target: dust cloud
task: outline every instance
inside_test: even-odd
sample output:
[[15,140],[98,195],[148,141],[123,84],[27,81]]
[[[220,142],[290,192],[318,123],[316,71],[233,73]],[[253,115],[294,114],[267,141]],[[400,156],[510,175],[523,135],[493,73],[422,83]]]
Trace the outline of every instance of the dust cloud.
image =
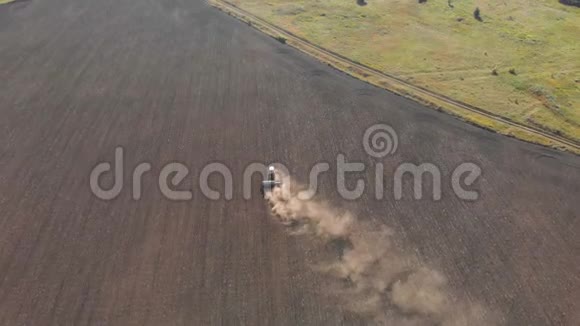
[[437,325],[448,326],[471,325],[489,326],[498,324],[495,318],[480,305],[455,296],[449,288],[446,277],[437,271],[422,264],[412,255],[406,254],[395,245],[396,236],[392,230],[385,226],[359,220],[349,212],[342,212],[323,202],[299,199],[300,186],[287,176],[276,175],[282,182],[282,186],[265,195],[270,204],[272,212],[293,234],[311,234],[324,242],[338,247],[337,254],[329,261],[321,262],[313,268],[331,279],[334,285],[330,291],[332,296],[348,311],[364,316],[379,324],[409,326],[422,326]]

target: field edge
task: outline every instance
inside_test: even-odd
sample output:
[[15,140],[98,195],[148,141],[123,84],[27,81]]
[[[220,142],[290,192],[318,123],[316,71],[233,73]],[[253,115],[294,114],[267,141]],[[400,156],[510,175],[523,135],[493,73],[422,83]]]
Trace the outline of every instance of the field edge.
[[410,83],[374,70],[343,56],[339,55],[301,38],[282,28],[248,12],[225,0],[208,0],[209,4],[214,7],[285,44],[293,47],[328,65],[362,81],[410,99],[433,109],[447,113],[463,121],[490,131],[531,143],[537,144],[580,155],[580,145],[574,140],[548,133],[542,130],[521,124],[470,105],[452,99],[444,95],[439,94]]

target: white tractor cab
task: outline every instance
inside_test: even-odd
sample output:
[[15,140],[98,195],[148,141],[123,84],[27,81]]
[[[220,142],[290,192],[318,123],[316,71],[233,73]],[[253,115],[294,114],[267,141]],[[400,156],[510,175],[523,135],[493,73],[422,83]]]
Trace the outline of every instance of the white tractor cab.
[[277,180],[276,179],[276,172],[274,166],[270,165],[268,168],[267,176],[266,180],[263,180],[261,190],[265,197],[268,193],[271,193],[274,188],[277,187],[281,186],[281,181]]

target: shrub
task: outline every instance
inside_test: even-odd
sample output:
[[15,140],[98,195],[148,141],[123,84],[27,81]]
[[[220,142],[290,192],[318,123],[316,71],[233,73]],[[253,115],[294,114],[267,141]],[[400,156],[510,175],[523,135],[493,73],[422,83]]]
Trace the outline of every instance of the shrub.
[[573,6],[580,7],[580,0],[560,0],[560,4],[561,3],[565,5],[568,5]]
[[278,36],[274,38],[280,42],[280,43],[285,44],[286,44],[287,39],[285,37],[281,36]]
[[483,21],[481,16],[481,12],[479,8],[477,7],[474,12],[473,14],[475,19],[481,22],[482,21]]

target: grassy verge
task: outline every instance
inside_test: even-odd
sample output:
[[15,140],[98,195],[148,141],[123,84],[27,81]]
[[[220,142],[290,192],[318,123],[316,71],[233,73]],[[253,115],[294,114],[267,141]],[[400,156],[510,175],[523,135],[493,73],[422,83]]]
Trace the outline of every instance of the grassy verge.
[[[446,1],[428,1],[422,4],[410,1],[372,1],[366,6],[358,6],[356,1],[252,0],[232,0],[236,5],[299,36],[377,70],[387,72],[412,83],[521,123],[580,142],[580,60],[580,48],[575,36],[580,34],[580,9],[562,5],[555,1],[475,1],[451,1],[452,8]],[[533,141],[530,137],[522,137],[521,132],[496,126],[460,112],[451,112],[472,122],[503,133]],[[479,7],[482,21],[474,19],[473,10]]]

